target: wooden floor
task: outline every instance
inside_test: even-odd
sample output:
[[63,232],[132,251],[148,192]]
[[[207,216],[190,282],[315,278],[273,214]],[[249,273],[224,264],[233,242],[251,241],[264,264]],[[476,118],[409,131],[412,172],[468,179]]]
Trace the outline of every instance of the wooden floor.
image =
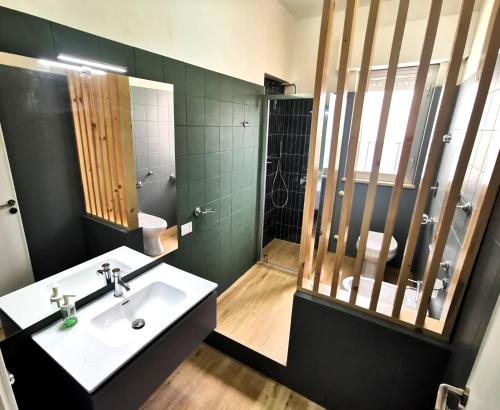
[[281,271],[262,264],[256,264],[251,268],[236,282],[217,299],[217,331],[222,334],[282,364],[286,364],[291,318],[293,295],[296,289],[296,275]]
[[174,409],[178,410],[191,409],[195,410],[230,409],[236,409],[240,410],[251,409],[321,409],[321,407],[289,389],[260,374],[212,348],[202,344],[198,349],[194,351],[158,389],[143,406],[144,410]]
[[164,248],[164,253],[154,258],[155,259],[159,258],[177,249],[178,248],[177,233],[177,224],[162,231],[160,238],[162,244]]

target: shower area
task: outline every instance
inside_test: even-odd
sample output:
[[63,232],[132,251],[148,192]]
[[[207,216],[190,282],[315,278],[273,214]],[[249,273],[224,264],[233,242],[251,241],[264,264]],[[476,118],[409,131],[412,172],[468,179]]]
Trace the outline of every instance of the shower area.
[[307,162],[312,111],[312,98],[303,98],[287,95],[268,96],[267,113],[268,124],[267,129],[267,149],[265,165],[265,176],[264,209],[262,233],[262,248],[261,259],[268,263],[293,270],[297,269],[301,232],[307,169]]

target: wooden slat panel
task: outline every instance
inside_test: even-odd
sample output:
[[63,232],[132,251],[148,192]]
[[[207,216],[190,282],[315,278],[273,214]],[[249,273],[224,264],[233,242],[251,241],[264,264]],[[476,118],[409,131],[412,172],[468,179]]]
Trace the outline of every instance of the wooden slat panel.
[[471,115],[458,159],[456,169],[444,199],[432,245],[424,275],[423,291],[419,305],[415,325],[418,329],[423,326],[427,313],[430,298],[450,229],[460,191],[474,144],[486,101],[497,58],[500,45],[500,15],[497,1],[491,17],[490,28],[486,42],[488,44],[482,67],[478,88]]
[[102,203],[101,192],[98,171],[98,162],[94,140],[93,133],[92,116],[90,108],[89,89],[89,85],[84,74],[84,76],[80,76],[80,80],[84,110],[83,111],[85,119],[88,148],[90,160],[90,168],[87,170],[90,172],[94,189],[94,194],[96,206],[96,216],[103,218]]
[[316,73],[314,91],[313,108],[309,146],[306,184],[299,261],[299,270],[297,278],[297,284],[301,287],[304,274],[309,275],[312,267],[314,247],[314,213],[316,189],[319,171],[319,162],[320,146],[323,128],[324,111],[326,98],[328,72],[328,68],[330,61],[330,53],[333,29],[335,6],[335,0],[324,0],[323,7],[317,58]]
[[[371,0],[364,43],[358,85],[355,96],[354,109],[352,120],[349,144],[346,163],[345,183],[338,237],[337,242],[333,269],[332,282],[337,281],[345,254],[345,248],[348,235],[354,188],[354,176],[355,166],[364,100],[368,77],[371,63],[373,47],[374,43],[376,26],[380,4],[380,0]],[[331,296],[335,296],[337,289],[332,286],[331,291]],[[360,285],[354,282],[352,287]]]
[[[353,285],[350,296],[350,303],[356,303],[357,294],[361,271],[365,255],[367,241],[376,197],[377,185],[384,142],[396,77],[398,64],[409,4],[409,0],[400,0],[392,44],[387,74],[379,124],[374,150],[371,170],[367,192],[365,201],[365,205],[354,268],[352,273],[353,277]],[[372,299],[370,303],[370,309],[374,311],[378,300],[378,294],[376,299]]]
[[[422,217],[433,180],[442,143],[442,137],[445,133],[448,122],[449,113],[456,91],[456,85],[461,65],[472,13],[474,2],[465,0],[462,3],[447,75],[441,97],[441,101],[434,128],[423,173],[415,203],[398,280],[398,286],[393,307],[393,316],[398,317],[401,307],[412,263],[421,226]],[[391,216],[392,226],[385,225],[384,241],[376,273],[385,268],[390,240],[392,234],[397,212]],[[396,203],[391,197],[390,208],[399,203],[399,197]],[[406,168],[405,162],[401,158],[400,165]],[[401,170],[401,175],[404,175],[405,170]]]
[[500,152],[496,152],[497,159],[489,183],[482,185],[466,231],[461,251],[458,257],[452,279],[442,311],[441,316],[446,321],[443,330],[443,334],[450,335],[454,325],[464,293],[470,277],[474,263],[476,259],[484,233],[488,224],[490,214],[496,199],[500,186]]
[[73,119],[75,131],[75,139],[76,139],[79,162],[80,174],[84,193],[85,209],[87,213],[91,213],[92,209],[89,194],[89,183],[87,179],[85,156],[83,146],[83,137],[81,128],[80,117],[78,102],[78,96],[76,92],[74,77],[75,73],[71,73],[68,77],[68,84],[73,114],[74,112]]
[[111,102],[108,84],[108,78],[107,76],[100,79],[104,110],[104,114],[108,149],[108,161],[110,170],[111,186],[113,197],[113,205],[115,220],[117,224],[123,225],[119,188],[120,183],[118,177],[118,166],[115,159],[116,158],[115,147],[115,138],[113,126],[113,120],[111,112]]
[[[342,41],[342,45],[337,79],[336,94],[331,135],[331,142],[329,159],[325,190],[325,194],[322,214],[321,231],[316,259],[313,290],[318,292],[320,278],[323,273],[323,264],[325,256],[328,250],[335,199],[335,190],[337,185],[339,170],[340,153],[341,149],[340,126],[345,88],[351,52],[351,40],[353,36],[355,24],[354,21],[355,14],[358,7],[358,0],[347,2],[346,8]],[[334,286],[338,286],[337,282]]]

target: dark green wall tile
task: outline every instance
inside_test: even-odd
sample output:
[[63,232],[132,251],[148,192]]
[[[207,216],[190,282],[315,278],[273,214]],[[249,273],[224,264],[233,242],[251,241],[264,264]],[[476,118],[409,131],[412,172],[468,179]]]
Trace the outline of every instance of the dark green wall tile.
[[206,153],[213,152],[218,152],[220,149],[219,135],[220,133],[219,127],[205,127],[205,151]]
[[184,211],[189,209],[188,206],[189,202],[188,201],[188,186],[189,185],[186,184],[182,185],[177,185],[176,188],[176,198],[177,210],[180,211]]
[[187,126],[187,147],[188,155],[201,154],[205,152],[204,145],[204,127],[193,127]]
[[245,203],[245,199],[241,191],[232,195],[231,198],[232,213],[243,209]]
[[197,181],[204,179],[204,161],[205,157],[202,153],[201,155],[194,155],[188,157],[188,168],[189,182]]
[[233,136],[233,149],[240,149],[244,147],[244,128],[242,127],[233,127],[233,132],[232,130]]
[[232,193],[235,193],[239,191],[244,188],[243,181],[243,172],[239,171],[233,171],[232,175]]
[[220,100],[220,74],[210,71],[205,71],[205,77],[204,81],[205,91],[205,98],[215,99]]
[[219,199],[214,200],[206,202],[206,207],[207,209],[211,209],[215,212],[211,213],[207,213],[204,217],[204,221],[206,225],[207,226],[208,226],[214,223],[219,220],[219,214],[220,208],[219,203]]
[[250,126],[258,126],[259,116],[258,108],[257,106],[249,105],[245,105],[245,121],[247,121],[248,122]]
[[6,8],[0,6],[0,51],[37,58],[47,58],[52,59],[56,57],[56,53],[54,49],[50,22],[40,18]]
[[239,150],[233,150],[233,172],[236,171],[241,171],[243,168],[243,150],[241,149],[237,149]]
[[232,126],[233,124],[233,102],[221,101],[220,104],[220,125],[223,126]]
[[205,189],[204,180],[193,182],[189,182],[189,209],[193,209],[197,206],[203,206],[205,203]]
[[185,94],[177,93],[174,90],[174,121],[176,125],[186,125],[186,98]]
[[205,108],[205,126],[219,126],[219,104],[220,104],[219,100],[207,99],[206,98],[204,102]]
[[232,198],[229,194],[228,196],[221,197],[219,201],[220,211],[220,218],[224,218],[231,215],[232,211]]
[[221,127],[220,130],[220,151],[223,151],[232,150],[233,144],[233,128],[231,127]]
[[[163,81],[162,64],[162,56],[140,49],[134,48],[136,76],[147,79],[157,81]],[[184,125],[178,123],[176,125]],[[174,104],[175,102],[175,96],[174,98]]]
[[220,177],[216,177],[210,178],[205,180],[206,201],[209,202],[219,198],[220,194]]
[[231,216],[227,216],[229,217],[221,218],[219,223],[220,229],[220,239],[221,257],[226,259],[229,254],[231,241],[230,242],[231,226]]
[[52,23],[52,30],[56,54],[63,53],[74,56],[96,60],[99,60],[99,54],[98,37],[94,35],[70,28],[56,23]]
[[247,96],[248,92],[246,86],[244,85],[239,84],[234,87],[234,102],[237,103],[245,104],[247,101]]
[[135,76],[135,67],[134,48],[117,42],[102,38],[99,38],[98,41],[100,61],[125,67],[127,68],[127,73],[124,75],[131,76]]
[[188,183],[188,164],[187,157],[178,157],[180,158],[176,158],[176,181],[178,185],[180,185]]
[[247,148],[243,150],[243,168],[246,169],[250,168],[254,165],[253,156],[253,149],[251,148]]
[[176,157],[187,156],[187,142],[186,127],[184,126],[175,126],[175,151]]
[[[231,185],[232,179],[231,174],[224,174],[220,176],[220,195],[221,197],[230,195],[232,191],[232,187]],[[221,164],[222,166],[222,161]]]
[[167,57],[162,57],[163,81],[174,85],[174,93],[178,93],[185,94],[186,90],[186,64],[180,61],[174,60]]
[[232,151],[223,151],[225,152],[221,152],[220,159],[220,175],[224,174],[231,173],[233,168],[233,164]]
[[244,132],[243,130],[244,136],[244,148],[249,148],[254,146],[254,137],[256,133],[256,127],[252,127],[248,126],[250,127],[244,127]]
[[220,153],[218,152],[214,152],[216,153],[207,153],[205,156],[205,177],[208,178],[219,176]]
[[190,96],[200,97],[204,97],[204,69],[194,66],[188,64],[186,67],[186,94]]
[[244,116],[244,104],[234,103],[233,106],[233,125],[236,126],[242,126],[245,119]]
[[204,98],[200,97],[196,97],[187,95],[186,100],[186,117],[187,125],[194,126],[204,126]]
[[225,76],[221,79],[220,86],[220,99],[226,101],[230,101],[230,102],[234,101],[234,80],[226,76]]

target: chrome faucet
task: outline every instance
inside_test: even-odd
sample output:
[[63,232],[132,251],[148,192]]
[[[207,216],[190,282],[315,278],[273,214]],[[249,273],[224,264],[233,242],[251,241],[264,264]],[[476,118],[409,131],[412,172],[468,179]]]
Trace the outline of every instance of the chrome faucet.
[[112,280],[110,272],[110,264],[108,263],[103,263],[102,265],[102,269],[97,270],[96,274],[97,272],[98,276],[99,274],[103,276],[106,282],[106,285],[108,285],[112,283]]
[[125,282],[121,279],[121,273],[119,268],[116,268],[112,270],[113,274],[114,288],[114,295],[115,297],[119,297],[123,296],[123,288],[124,288],[128,291],[130,291],[130,286]]

